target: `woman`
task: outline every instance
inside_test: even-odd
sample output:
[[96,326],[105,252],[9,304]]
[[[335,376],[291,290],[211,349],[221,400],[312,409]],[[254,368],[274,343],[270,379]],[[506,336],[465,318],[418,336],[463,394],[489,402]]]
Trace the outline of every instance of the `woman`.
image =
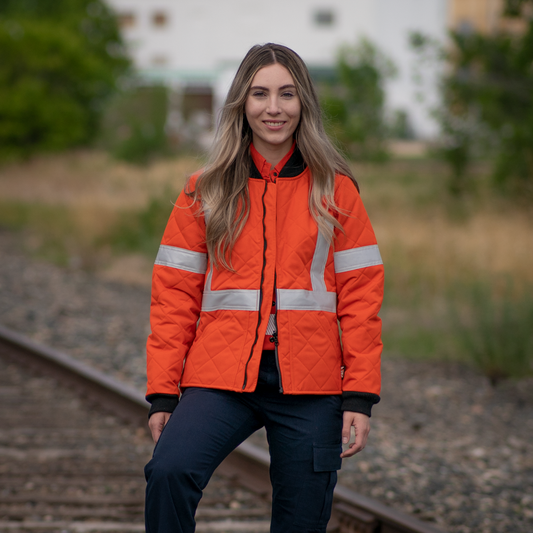
[[[356,182],[345,160],[337,153],[324,132],[318,100],[305,64],[297,54],[285,46],[270,44],[252,47],[242,62],[227,96],[209,163],[201,173],[192,177],[177,202],[166,229],[154,269],[151,315],[152,332],[148,341],[148,400],[151,405],[149,424],[156,446],[153,458],[146,467],[147,487],[146,514],[147,532],[193,532],[195,527],[194,513],[210,476],[221,461],[254,431],[265,426],[269,443],[273,489],[272,532],[324,532],[331,513],[332,495],[341,461],[364,448],[368,434],[371,406],[379,401],[380,383],[381,324],[378,315],[383,291],[383,267],[374,234],[359,196]],[[356,439],[342,452],[341,442],[347,445],[353,425]],[[343,333],[340,345],[338,322]]]

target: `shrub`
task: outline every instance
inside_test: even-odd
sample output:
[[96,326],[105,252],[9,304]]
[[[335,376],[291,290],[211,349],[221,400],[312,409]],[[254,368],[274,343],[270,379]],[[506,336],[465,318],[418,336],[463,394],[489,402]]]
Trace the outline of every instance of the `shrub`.
[[166,87],[158,85],[135,87],[122,91],[109,104],[103,124],[101,139],[103,145],[108,150],[118,159],[137,164],[147,164],[154,156],[163,155],[170,152],[169,144],[165,127],[168,110],[168,91]]
[[117,78],[128,70],[129,63],[124,54],[115,18],[109,9],[100,1],[78,0],[3,0],[0,4],[0,113],[0,158],[24,157],[36,152],[60,150],[89,142],[96,135],[104,103],[115,90]]
[[460,299],[462,305],[460,309],[456,305],[452,314],[458,342],[465,354],[490,380],[493,385],[506,378],[519,377],[533,374],[533,292],[530,286],[521,291],[513,290],[512,284],[508,284],[499,292],[496,287],[480,282],[468,287],[464,287]]
[[355,46],[341,48],[336,67],[336,79],[322,87],[322,105],[326,118],[326,126],[333,138],[339,142],[347,155],[355,159],[372,160],[382,160],[388,156],[384,142],[388,134],[384,113],[385,96],[384,85],[386,79],[394,75],[395,68],[392,62],[368,40],[363,40]]
[[470,161],[481,157],[491,162],[493,182],[501,189],[523,196],[533,197],[533,72],[531,65],[533,54],[533,0],[505,0],[503,18],[510,18],[521,24],[522,29],[515,31],[506,30],[506,25],[502,24],[501,29],[489,34],[473,31],[451,31],[451,45],[445,48],[428,37],[415,32],[411,36],[411,44],[420,54],[419,68],[428,60],[447,62],[440,88],[442,104],[436,115],[441,124],[444,138],[441,154],[449,164],[452,172],[449,189],[456,195],[466,191],[469,179],[468,170]]

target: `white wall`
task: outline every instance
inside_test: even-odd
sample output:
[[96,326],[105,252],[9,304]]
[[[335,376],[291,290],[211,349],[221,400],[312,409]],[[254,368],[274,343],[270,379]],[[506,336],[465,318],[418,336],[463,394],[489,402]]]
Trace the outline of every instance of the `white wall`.
[[[179,83],[206,83],[215,87],[217,100],[221,99],[232,74],[249,48],[255,43],[276,42],[287,45],[299,53],[309,66],[331,66],[334,62],[337,49],[343,43],[355,43],[358,38],[366,35],[394,60],[399,69],[398,78],[389,84],[387,91],[389,105],[392,109],[402,107],[408,111],[418,133],[423,136],[430,136],[436,131],[427,114],[415,100],[415,89],[411,77],[413,55],[408,46],[408,31],[419,30],[444,39],[447,17],[447,0],[271,0],[267,2],[249,0],[107,0],[118,13],[130,12],[136,15],[136,25],[123,31],[137,67],[149,74],[160,74]],[[332,10],[335,22],[330,26],[318,26],[314,19],[316,10]],[[169,23],[164,27],[155,27],[150,18],[157,11],[166,12]],[[153,64],[163,59],[167,62],[163,65]]]
[[408,36],[411,31],[418,31],[429,34],[443,42],[446,40],[448,0],[379,0],[372,2],[374,8],[372,30],[369,35],[395,63],[398,69],[397,77],[387,85],[388,106],[393,109],[407,109],[418,134],[425,137],[435,136],[437,132],[437,126],[430,117],[428,109],[437,106],[438,96],[436,88],[439,72],[435,69],[424,68],[425,101],[423,105],[417,101],[415,96],[419,88],[413,80],[413,72],[417,59],[414,53],[409,46]]

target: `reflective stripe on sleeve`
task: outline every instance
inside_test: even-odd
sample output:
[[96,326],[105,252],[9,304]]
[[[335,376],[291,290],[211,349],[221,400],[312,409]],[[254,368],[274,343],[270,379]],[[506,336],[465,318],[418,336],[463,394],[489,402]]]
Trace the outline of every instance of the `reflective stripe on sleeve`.
[[334,253],[335,274],[351,271],[371,266],[383,264],[378,245],[371,245],[362,247],[345,250]]
[[215,290],[217,291],[204,290],[202,302],[202,311],[207,312],[211,311],[226,310],[259,311],[260,290],[248,290],[236,289],[234,290]]
[[335,292],[317,291],[311,291],[295,289],[277,289],[277,304],[278,310],[302,310],[323,311],[335,313],[337,296]]
[[207,253],[195,252],[190,250],[166,245],[161,245],[158,252],[155,262],[156,265],[160,265],[187,271],[200,274],[205,274],[207,266]]

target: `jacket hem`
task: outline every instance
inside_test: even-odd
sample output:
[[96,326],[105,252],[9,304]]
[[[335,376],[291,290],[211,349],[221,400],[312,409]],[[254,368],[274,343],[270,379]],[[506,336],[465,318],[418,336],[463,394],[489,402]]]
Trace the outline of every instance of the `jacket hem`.
[[[220,390],[225,390],[230,392],[249,393],[253,393],[255,390],[244,390],[239,387],[233,387],[210,384],[210,385],[200,382],[194,382],[190,381],[184,382],[182,379],[180,386],[182,390],[188,387],[210,388]],[[342,395],[342,389],[322,390],[294,390],[290,389],[288,390],[284,388],[283,394],[294,395]]]

